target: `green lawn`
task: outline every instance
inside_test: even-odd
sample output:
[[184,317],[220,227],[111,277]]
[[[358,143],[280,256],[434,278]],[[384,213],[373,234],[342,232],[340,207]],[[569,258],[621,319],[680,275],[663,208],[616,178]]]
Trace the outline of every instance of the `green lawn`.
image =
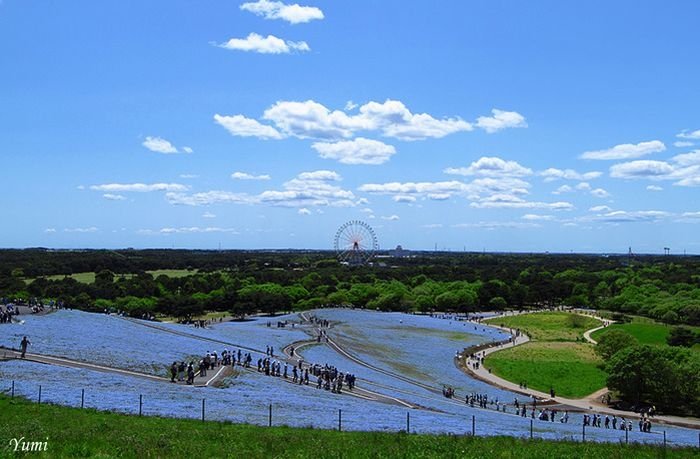
[[[46,279],[51,280],[61,280],[66,277],[70,277],[81,283],[90,284],[94,283],[95,279],[95,272],[84,272],[82,273],[76,273],[69,275],[62,274],[46,276]],[[198,271],[197,270],[173,269],[164,269],[160,270],[156,270],[146,271],[155,278],[161,275],[164,275],[173,278],[179,278],[194,274]],[[126,277],[130,277],[134,274],[115,274],[115,278]],[[24,283],[31,284],[36,278],[26,278]]]
[[526,314],[488,319],[486,322],[495,325],[499,325],[514,329],[517,328],[523,331],[534,340],[545,341],[574,341],[577,337],[581,339],[584,332],[589,329],[602,325],[600,321],[592,318],[575,314],[564,312],[540,312],[538,313]]
[[[511,437],[480,437],[445,435],[441,436],[397,433],[361,432],[347,432],[279,427],[261,427],[192,420],[141,417],[33,403],[0,395],[0,457],[117,457],[140,458],[156,457],[171,458],[191,457],[198,458],[223,457],[258,458],[347,458],[362,457],[382,458],[405,457],[438,458],[615,458],[697,458],[697,450],[692,448],[663,450],[659,447],[588,442],[528,440]],[[47,441],[47,451],[40,453],[13,453],[10,440],[23,437],[30,441]]]
[[[606,328],[595,332],[591,334],[592,338],[597,341],[606,333],[612,330],[621,330],[633,336],[638,340],[640,344],[667,346],[667,338],[673,326],[671,325],[656,322],[651,319],[643,317],[634,317],[630,323],[620,324],[613,324]],[[700,352],[700,344],[691,347],[692,350]],[[698,332],[700,332],[700,327],[688,327]]]
[[556,395],[569,398],[582,398],[604,387],[606,383],[606,373],[597,366],[602,362],[593,350],[593,345],[573,342],[531,342],[497,352],[487,357],[485,362],[485,366],[492,369],[493,373],[510,381],[519,383],[526,382],[529,388],[549,393],[550,388],[554,388]]
[[496,352],[486,358],[485,367],[490,369],[498,376],[514,383],[527,382],[527,387],[549,393],[550,388],[554,388],[556,395],[569,398],[582,398],[604,387],[606,383],[606,373],[599,367],[602,362],[593,351],[593,345],[584,343],[582,336],[585,331],[601,325],[601,321],[585,316],[564,312],[539,312],[514,316],[493,318],[486,321],[492,324],[521,330],[531,337],[531,342]]

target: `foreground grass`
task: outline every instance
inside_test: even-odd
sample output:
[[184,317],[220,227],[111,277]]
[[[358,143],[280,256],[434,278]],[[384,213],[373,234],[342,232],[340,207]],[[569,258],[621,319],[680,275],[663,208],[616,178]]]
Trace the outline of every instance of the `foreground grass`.
[[44,457],[242,457],[249,458],[312,457],[316,458],[337,457],[398,457],[475,458],[645,458],[671,457],[686,458],[697,457],[697,449],[663,449],[650,446],[543,441],[539,440],[529,441],[508,437],[479,437],[415,435],[368,432],[342,432],[276,427],[270,428],[189,420],[140,417],[48,405],[38,405],[27,401],[0,396],[0,457],[15,457],[9,443],[12,438],[24,437],[31,441],[48,441],[48,451],[40,454]]
[[600,358],[594,353],[592,345],[588,344],[569,342],[530,342],[525,344],[494,353],[486,359],[486,365],[498,376],[516,383],[524,382],[532,389],[549,392],[552,387],[558,396],[570,398],[582,398],[604,387],[606,383],[606,373],[597,366],[601,363]]
[[[526,314],[506,317],[498,317],[487,320],[486,322],[495,325],[500,325],[508,328],[519,329],[523,331],[534,340],[545,341],[573,341],[577,339],[582,339],[582,335],[586,330],[594,328],[602,324],[600,321],[586,316],[577,315],[565,312],[542,312],[538,313]],[[573,318],[576,323],[571,323]]]

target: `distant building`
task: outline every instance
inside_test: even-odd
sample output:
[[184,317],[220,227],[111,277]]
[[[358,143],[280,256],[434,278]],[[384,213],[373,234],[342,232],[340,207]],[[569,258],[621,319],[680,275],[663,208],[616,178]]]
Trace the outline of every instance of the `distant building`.
[[411,256],[411,252],[412,251],[403,249],[401,245],[397,245],[395,249],[388,252],[391,257],[400,258],[410,257]]

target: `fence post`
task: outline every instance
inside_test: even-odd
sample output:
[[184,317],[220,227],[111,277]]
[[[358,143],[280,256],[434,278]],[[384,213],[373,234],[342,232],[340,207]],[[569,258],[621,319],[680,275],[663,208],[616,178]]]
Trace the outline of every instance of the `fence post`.
[[666,447],[666,432],[664,429],[663,434],[663,440],[664,450]]
[[11,398],[14,398],[15,388],[15,381],[13,379],[12,383],[11,396]]
[[629,438],[628,440],[629,433],[628,433],[629,431],[626,427],[625,430],[626,433],[625,438],[626,436],[625,441],[627,445],[628,443]]
[[202,400],[202,404],[201,419],[203,423],[205,420],[205,398],[203,398]]
[[269,404],[269,412],[268,427],[272,427],[272,404]]
[[38,401],[39,405],[41,403],[42,387],[43,386],[39,385]]
[[81,409],[84,408],[85,392],[84,387],[81,391]]
[[475,436],[475,415],[472,415],[472,436]]
[[338,414],[338,431],[342,431],[342,409],[339,409]]
[[139,397],[139,416],[142,416],[142,394],[140,394]]
[[585,442],[585,424],[582,424],[582,442]]
[[530,439],[533,439],[533,421],[534,420],[530,419]]
[[409,433],[410,433],[410,412],[407,411],[406,424],[406,432]]

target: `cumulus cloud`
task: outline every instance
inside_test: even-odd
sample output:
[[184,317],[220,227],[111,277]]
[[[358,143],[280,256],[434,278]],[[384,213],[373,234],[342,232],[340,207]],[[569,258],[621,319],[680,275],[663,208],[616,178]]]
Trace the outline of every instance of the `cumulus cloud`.
[[178,153],[178,149],[169,141],[160,137],[155,137],[147,136],[142,145],[146,148],[154,152],[166,154],[173,154]]
[[309,215],[312,213],[309,209],[305,208],[301,208],[296,212],[301,215]]
[[548,209],[557,211],[564,210],[571,210],[575,207],[571,203],[565,202],[546,202],[528,201],[518,196],[507,194],[496,194],[483,198],[470,204],[471,207],[483,209],[488,208],[528,209]]
[[90,186],[90,189],[96,191],[101,191],[109,193],[132,192],[154,192],[158,191],[175,192],[180,192],[185,191],[189,188],[187,186],[175,183],[155,183],[151,184],[137,183],[128,184],[113,183],[109,184],[103,184]]
[[236,204],[262,204],[283,207],[313,207],[317,206],[354,207],[360,203],[352,192],[341,188],[333,183],[342,179],[339,175],[332,171],[319,171],[305,172],[284,183],[281,190],[268,190],[256,195],[216,190],[191,194],[181,193],[167,193],[166,198],[170,203],[175,205],[204,206],[223,203]]
[[249,2],[241,4],[239,9],[250,12],[269,20],[274,20],[278,19],[286,21],[293,24],[307,23],[314,20],[320,20],[324,18],[322,10],[316,7],[306,6],[301,6],[298,4],[286,4],[279,1],[259,0],[256,2]]
[[318,180],[323,181],[341,181],[341,176],[337,172],[328,170],[318,170],[314,171],[300,173],[297,177],[298,179],[306,181]]
[[400,203],[412,203],[416,201],[416,197],[408,195],[396,195],[391,199],[395,202]]
[[594,212],[608,212],[613,210],[608,206],[604,205],[598,205],[600,206],[595,206],[590,208],[589,211]]
[[695,150],[695,151],[688,153],[677,155],[672,158],[672,160],[681,166],[687,166],[700,165],[700,150]]
[[689,141],[677,141],[672,144],[676,147],[681,148],[689,147],[694,145],[694,143]]
[[139,234],[152,235],[161,235],[184,234],[207,233],[222,233],[239,234],[237,230],[233,228],[211,227],[199,227],[196,226],[192,227],[166,227],[156,230],[143,229],[138,231]]
[[521,218],[525,220],[534,221],[551,221],[555,219],[555,217],[551,215],[530,214],[526,214],[521,217]]
[[261,123],[256,120],[245,117],[241,115],[227,116],[216,114],[214,116],[215,122],[225,128],[231,135],[243,137],[256,137],[262,139],[282,139],[284,136],[273,127]]
[[574,190],[571,186],[567,185],[562,185],[554,191],[551,193],[556,194],[561,194],[573,192]]
[[288,54],[294,52],[305,52],[310,51],[309,45],[304,41],[287,41],[272,35],[264,37],[256,33],[251,33],[245,38],[232,38],[226,42],[218,45],[220,47],[225,49],[264,54]]
[[124,200],[127,198],[122,195],[107,193],[103,194],[103,196],[104,199],[116,201]]
[[493,133],[508,128],[524,128],[528,126],[524,116],[514,111],[506,111],[495,109],[493,109],[490,117],[481,116],[477,120],[476,126],[484,130],[488,133]]
[[514,161],[507,161],[497,157],[483,157],[472,163],[469,167],[464,167],[456,168],[452,167],[444,169],[444,173],[452,175],[461,175],[466,176],[475,175],[496,177],[503,176],[526,176],[532,174],[532,170],[522,166],[518,163]]
[[83,227],[69,228],[65,228],[63,231],[67,233],[94,233],[99,231],[100,230],[96,227],[92,226],[93,227]]
[[602,175],[602,172],[594,171],[584,173],[580,173],[571,169],[565,169],[549,168],[539,173],[540,176],[544,177],[544,182],[551,182],[559,179],[570,180],[584,181],[596,179]]
[[621,211],[612,211],[592,217],[593,221],[608,223],[620,223],[643,222],[656,222],[673,215],[668,212],[655,210],[643,211]]
[[696,140],[700,140],[700,128],[699,130],[691,131],[685,130],[678,134],[677,136],[678,138]]
[[661,141],[653,140],[654,141],[641,142],[637,144],[620,144],[608,149],[602,150],[584,152],[580,157],[581,159],[598,160],[614,160],[633,159],[659,152],[665,151],[666,147]]
[[384,220],[391,221],[396,221],[400,219],[400,217],[399,216],[394,214],[395,215],[386,216],[384,216],[380,217]]
[[185,153],[189,154],[193,153],[194,150],[191,147],[187,146],[183,146],[182,149]]
[[674,169],[669,163],[663,161],[645,160],[638,160],[630,162],[613,165],[610,169],[610,176],[616,178],[663,178],[673,173]]
[[272,178],[266,174],[259,175],[255,175],[244,172],[237,171],[231,174],[231,178],[235,180],[243,180],[266,181]]
[[316,142],[311,147],[316,150],[321,158],[336,160],[343,164],[356,165],[360,164],[371,165],[379,165],[389,161],[390,157],[396,153],[395,147],[379,141],[359,137],[352,140],[342,141],[333,143],[321,142]]
[[655,185],[648,185],[645,190],[657,192],[659,191],[663,191],[663,187]]
[[610,193],[606,190],[602,188],[598,188],[590,190],[590,194],[598,198],[605,198],[610,197]]

